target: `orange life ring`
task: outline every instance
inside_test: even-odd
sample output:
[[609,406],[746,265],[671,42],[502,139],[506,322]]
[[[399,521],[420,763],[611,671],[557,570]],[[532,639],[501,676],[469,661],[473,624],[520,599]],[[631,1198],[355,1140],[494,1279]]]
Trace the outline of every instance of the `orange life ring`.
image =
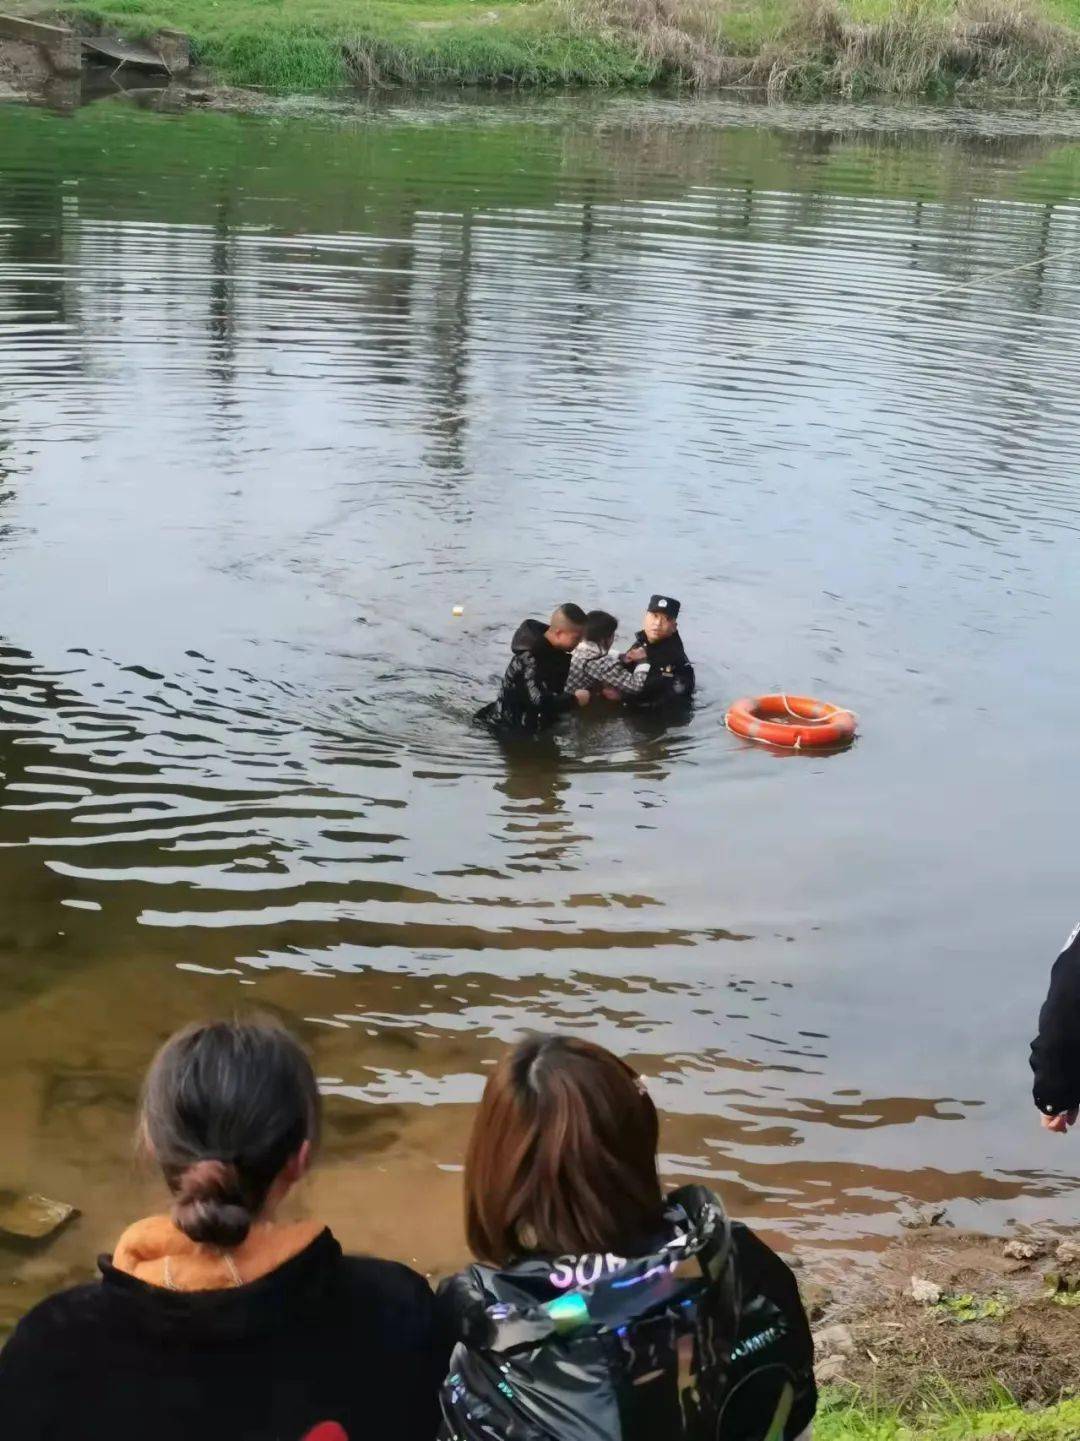
[[725,718],[728,729],[745,739],[791,749],[819,749],[843,746],[853,741],[856,729],[856,717],[851,710],[811,698],[781,694],[739,699],[729,709]]

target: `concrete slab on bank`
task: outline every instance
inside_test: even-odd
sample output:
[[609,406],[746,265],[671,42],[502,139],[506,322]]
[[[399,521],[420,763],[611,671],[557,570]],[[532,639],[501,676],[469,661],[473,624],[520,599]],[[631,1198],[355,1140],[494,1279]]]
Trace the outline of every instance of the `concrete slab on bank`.
[[104,35],[80,36],[83,54],[91,58],[145,70],[174,74],[188,73],[192,66],[189,38],[181,32],[173,30],[160,30],[145,43],[124,40]]
[[28,46],[47,63],[52,74],[63,76],[79,75],[82,68],[82,46],[80,37],[69,28],[46,24],[14,15],[0,14],[0,47],[5,47],[6,41],[23,53]]
[[162,29],[145,41],[130,41],[105,34],[83,34],[73,29],[12,14],[0,13],[0,72],[32,82],[39,79],[44,66],[50,76],[76,77],[82,74],[84,62],[172,75],[186,75],[192,68],[190,38],[178,30]]

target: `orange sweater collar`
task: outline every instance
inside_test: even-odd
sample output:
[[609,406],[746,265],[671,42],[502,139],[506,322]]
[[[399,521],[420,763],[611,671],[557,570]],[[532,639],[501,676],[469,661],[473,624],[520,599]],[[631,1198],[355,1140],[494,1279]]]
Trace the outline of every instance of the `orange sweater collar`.
[[127,1227],[117,1244],[111,1261],[115,1268],[151,1285],[179,1291],[214,1291],[252,1282],[278,1268],[311,1244],[324,1228],[311,1220],[282,1225],[257,1221],[242,1244],[227,1251],[193,1241],[177,1228],[170,1217],[162,1215],[147,1218]]

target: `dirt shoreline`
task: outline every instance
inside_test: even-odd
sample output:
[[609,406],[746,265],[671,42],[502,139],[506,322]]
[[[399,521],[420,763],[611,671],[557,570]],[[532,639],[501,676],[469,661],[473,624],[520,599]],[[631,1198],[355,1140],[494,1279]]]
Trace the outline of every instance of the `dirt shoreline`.
[[837,1286],[834,1268],[820,1267],[811,1259],[799,1267],[800,1286],[815,1331],[818,1383],[900,1416],[914,1428],[929,1410],[962,1407],[978,1410],[1001,1405],[1003,1398],[1031,1412],[1080,1394],[1080,1349],[1076,1344],[1080,1295],[1080,1242],[1045,1229],[1025,1230],[1009,1238],[957,1231],[947,1225],[925,1224],[904,1234],[857,1274]]

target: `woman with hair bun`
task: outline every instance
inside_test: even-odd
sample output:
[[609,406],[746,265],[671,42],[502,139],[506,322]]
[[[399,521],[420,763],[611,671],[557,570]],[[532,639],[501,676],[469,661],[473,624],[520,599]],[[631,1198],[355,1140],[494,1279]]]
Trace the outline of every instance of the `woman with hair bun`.
[[312,1221],[280,1222],[277,1208],[308,1169],[319,1132],[320,1100],[311,1064],[299,1043],[276,1022],[260,1019],[193,1026],[176,1034],[160,1049],[145,1080],[139,1125],[140,1142],[160,1167],[173,1199],[171,1213],[136,1222],[123,1233],[112,1256],[100,1259],[101,1279],[45,1300],[22,1320],[0,1355],[0,1414],[5,1441],[145,1441],[358,1441],[391,1434],[398,1441],[432,1441],[437,1423],[436,1389],[446,1362],[434,1339],[433,1299],[426,1281],[404,1266],[376,1259],[345,1257],[329,1230]]

